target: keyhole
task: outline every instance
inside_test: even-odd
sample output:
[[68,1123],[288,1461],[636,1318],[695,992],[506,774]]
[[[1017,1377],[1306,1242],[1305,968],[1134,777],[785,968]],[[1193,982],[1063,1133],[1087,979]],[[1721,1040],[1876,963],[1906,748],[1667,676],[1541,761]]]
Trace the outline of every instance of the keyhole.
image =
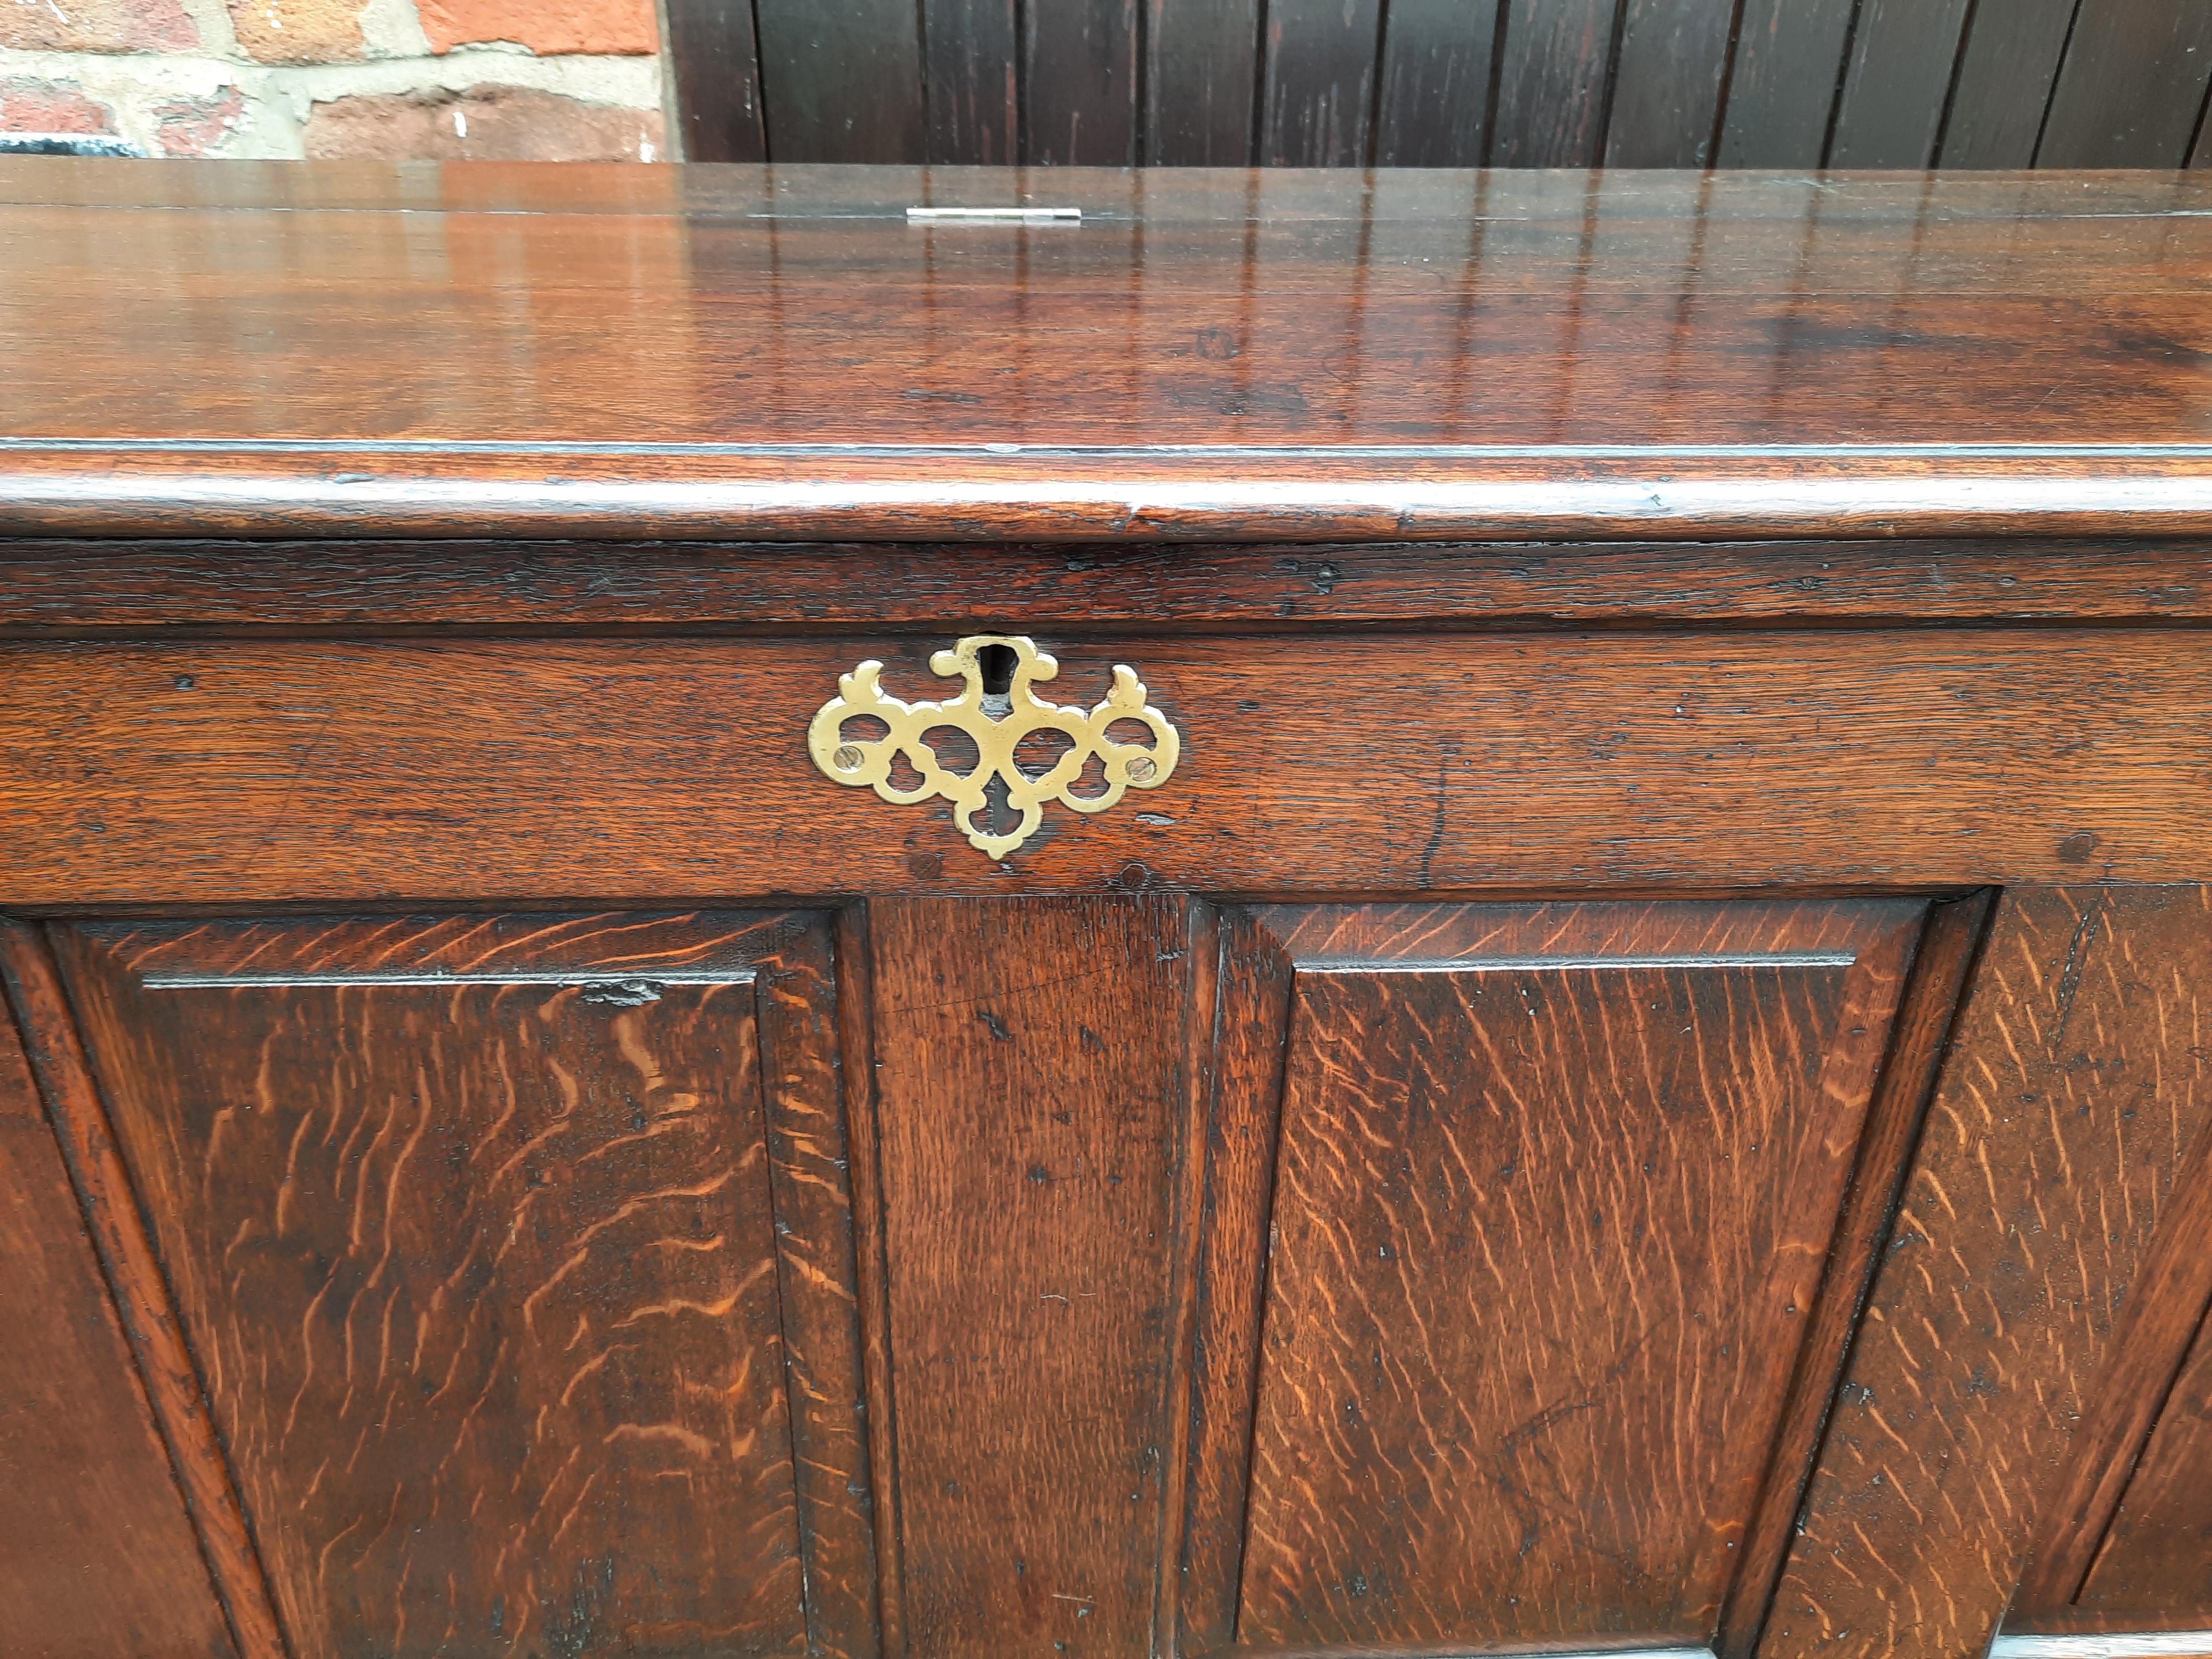
[[978,651],[977,660],[981,673],[982,691],[986,696],[1006,697],[1010,695],[1012,679],[1018,661],[1018,654],[1012,646],[994,643],[982,646]]

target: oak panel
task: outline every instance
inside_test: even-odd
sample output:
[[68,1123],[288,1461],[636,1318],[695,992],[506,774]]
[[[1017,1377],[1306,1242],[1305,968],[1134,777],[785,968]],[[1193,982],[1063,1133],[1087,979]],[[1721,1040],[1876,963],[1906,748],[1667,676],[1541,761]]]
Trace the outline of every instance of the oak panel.
[[[1193,1628],[1207,1626],[1214,1575],[1238,1573],[1237,1641],[1267,1649],[1442,1651],[1512,1644],[1708,1643],[1759,1498],[1920,913],[1915,903],[1841,905],[1340,906],[1256,912],[1292,970],[1279,1074],[1234,1058],[1237,1029],[1282,1032],[1262,951],[1233,942],[1226,990],[1258,994],[1249,1008],[1226,1002],[1208,1219],[1231,1236],[1212,1246],[1200,1409],[1234,1408],[1240,1391],[1237,1244],[1262,1211],[1272,1239],[1241,1565],[1209,1540],[1235,1515],[1218,1501],[1193,1506]],[[1273,1178],[1251,1157],[1255,1073],[1279,1080],[1281,1127]],[[1244,1455],[1234,1435],[1202,1436],[1199,1493]]]
[[[852,1627],[854,1604],[873,1605],[871,1565],[854,1559],[849,1496],[823,1513],[820,1482],[796,1485],[787,1358],[808,1452],[808,1385],[837,1369],[805,1312],[780,1307],[778,1223],[793,1222],[799,1253],[823,1255],[823,1215],[792,1214],[772,1163],[822,1179],[801,1139],[823,1088],[806,1077],[804,1024],[755,1012],[756,980],[802,922],[738,915],[665,919],[540,917],[83,926],[56,936],[133,1176],[153,1223],[294,1650],[302,1655],[506,1653],[520,1642],[572,1653],[791,1652],[872,1653],[873,1629]],[[866,1480],[850,1381],[822,1459],[846,1482]],[[800,1097],[778,1109],[773,1150],[763,1091]],[[803,1560],[833,1582],[810,1599]]]
[[2060,1473],[2180,1170],[2212,1104],[2200,1002],[2212,965],[2212,893],[2196,887],[2014,890],[2002,900],[1944,1071],[1759,1652],[1771,1659],[1919,1651],[1965,1655],[1983,1650],[2012,1594],[2047,1492]]
[[228,1659],[236,1651],[85,1227],[65,1167],[4,1003],[0,1003],[0,1650],[52,1659],[112,1659],[118,1655],[160,1655],[167,1659]]
[[1033,901],[1017,904],[898,898],[870,904],[874,1056],[908,1652],[971,1659],[1046,1650],[1103,1658],[1149,1650],[1165,1526],[1177,1251],[1173,1242],[1193,1043],[1193,966],[1188,907],[1172,899]]
[[2203,1329],[2168,1396],[2117,1515],[2077,1600],[2082,1607],[2172,1628],[2212,1628],[2212,1327]]
[[2212,823],[2212,639],[2194,632],[1840,633],[1059,640],[1055,697],[1087,703],[1105,693],[1115,663],[1133,664],[1183,735],[1183,761],[1166,787],[1091,817],[1055,808],[1003,870],[967,843],[942,802],[904,808],[825,780],[806,754],[804,725],[855,662],[884,659],[885,690],[908,698],[939,684],[927,661],[947,635],[814,640],[18,646],[0,647],[0,892],[16,903],[501,896],[640,890],[711,898],[741,869],[757,886],[797,892],[990,891],[1156,881],[1204,890],[1414,891],[1534,884],[1978,884],[2193,876]]

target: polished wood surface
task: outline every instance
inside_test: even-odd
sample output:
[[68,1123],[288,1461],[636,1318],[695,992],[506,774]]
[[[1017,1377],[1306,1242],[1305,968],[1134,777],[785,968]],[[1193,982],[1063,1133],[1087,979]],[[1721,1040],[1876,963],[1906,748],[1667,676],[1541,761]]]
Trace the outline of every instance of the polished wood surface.
[[[770,1135],[762,1102],[826,1070],[835,1020],[757,982],[803,918],[708,916],[666,920],[546,917],[82,928],[57,938],[137,1188],[149,1212],[295,1654],[434,1653],[523,1644],[556,1652],[726,1650],[874,1654],[873,1578],[858,1423],[857,1353],[777,1285],[781,1257],[836,1258],[801,1202],[836,1167]],[[802,1287],[822,1269],[804,1259],[781,1275]]]
[[[2212,268],[2212,181],[2187,175],[1879,178],[1650,173],[965,173],[956,170],[451,170],[438,178],[356,165],[250,178],[118,162],[15,161],[0,171],[0,529],[125,533],[540,532],[614,536],[1306,539],[1346,537],[2212,531],[2211,384],[2195,341]],[[1082,205],[1081,225],[909,225],[905,205],[1026,199]]]
[[[2013,1592],[2039,1511],[2112,1346],[2115,1328],[2212,1104],[2200,1030],[2208,963],[2207,890],[2188,887],[2021,891],[2001,901],[1844,1385],[1760,1651],[1769,1656],[1980,1653]],[[2212,1601],[2201,1595],[2179,1624],[2203,1627]]]
[[0,1632],[9,1651],[64,1659],[111,1659],[113,1655],[160,1655],[175,1659],[229,1659],[237,1652],[131,1357],[62,1158],[15,1029],[0,1002]]
[[2199,870],[2212,827],[2212,641],[2197,630],[1808,631],[1043,638],[1062,663],[1054,694],[1087,706],[1106,694],[1115,663],[1131,664],[1183,736],[1184,758],[1166,786],[1090,818],[1053,808],[1032,840],[997,864],[969,845],[942,801],[905,806],[829,784],[806,753],[805,723],[858,661],[884,660],[884,689],[911,699],[943,687],[927,659],[948,637],[22,644],[1,647],[0,855],[16,904],[403,900],[502,900],[513,894],[724,896],[735,878],[795,894],[1112,890],[1147,884],[1235,892],[1857,884],[1959,887],[2000,881],[2179,880]]

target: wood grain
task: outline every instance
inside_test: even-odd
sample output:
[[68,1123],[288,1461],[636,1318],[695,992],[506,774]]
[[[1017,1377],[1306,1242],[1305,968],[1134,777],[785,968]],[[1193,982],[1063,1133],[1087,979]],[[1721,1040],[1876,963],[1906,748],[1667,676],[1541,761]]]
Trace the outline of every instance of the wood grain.
[[933,164],[1008,166],[1021,161],[1020,49],[1015,0],[923,0],[921,27],[927,89],[927,160]]
[[98,1253],[210,1575],[222,1600],[240,1659],[295,1659],[280,1628],[260,1556],[247,1526],[222,1443],[217,1438],[200,1367],[185,1336],[104,1103],[89,1070],[67,997],[46,945],[34,930],[15,921],[0,921],[0,967],[29,1060],[54,1126],[91,1238]]
[[0,1508],[0,1650],[50,1659],[102,1659],[137,1653],[185,1659],[229,1659],[236,1651],[58,1148],[12,1021],[0,1016],[0,1486],[9,1494]]
[[951,633],[1048,627],[1075,635],[1139,623],[1150,635],[1206,629],[1291,631],[1371,623],[1474,624],[1488,632],[1582,627],[1940,623],[2204,623],[2212,621],[2212,550],[2202,542],[2008,541],[1638,544],[1333,544],[1245,547],[556,543],[221,542],[78,543],[28,540],[0,544],[0,637],[372,628],[386,636],[435,630],[836,629],[919,628]]
[[1139,161],[1138,47],[1138,0],[1064,0],[1061,4],[1027,6],[1022,89],[1024,118],[1023,159],[1028,164],[1127,167]]
[[913,163],[925,159],[926,132],[918,7],[908,0],[844,0],[831,7],[805,0],[753,0],[769,157],[778,163]]
[[768,158],[761,95],[757,46],[751,0],[665,0],[669,66],[674,80],[674,100],[684,161],[698,162],[763,162]]
[[1491,164],[1504,167],[1580,168],[1595,166],[1602,155],[1614,41],[1621,0],[1503,0],[1510,8],[1504,37],[1490,155]]
[[2033,165],[2061,63],[2080,8],[2076,0],[2016,0],[2002,8],[1976,5],[1970,15],[1948,117],[1936,154],[1936,165],[1950,167],[2024,168]]
[[2189,0],[2107,0],[2107,3],[2083,6],[2053,93],[2037,164],[2045,167],[2175,167],[2185,165],[2202,117],[2208,82],[2212,81],[2212,13]]
[[1745,0],[1738,25],[1734,63],[1716,162],[1721,167],[1820,167],[1824,161],[1859,0]]
[[1041,1650],[1112,1656],[1150,1649],[1169,1482],[1177,1245],[1172,1237],[1188,1103],[1193,958],[1188,907],[1173,899],[1041,901],[1018,904],[894,898],[869,906],[873,1026],[908,1654],[988,1656]]
[[2183,886],[2011,891],[2001,902],[1929,1116],[1764,1638],[1762,1656],[1980,1653],[1995,1631],[2032,1538],[2039,1496],[2056,1475],[2185,1152],[2201,1133],[2211,1097],[2196,1035],[2212,894]]
[[[806,755],[803,726],[856,662],[883,659],[885,690],[910,698],[939,684],[926,661],[947,635],[819,640],[15,646],[0,648],[0,890],[19,905],[473,897],[644,890],[709,897],[741,870],[756,890],[854,893],[1114,890],[1133,863],[1164,884],[1226,892],[1856,883],[1960,888],[1993,882],[2186,878],[2212,833],[2212,642],[2199,632],[1804,632],[1772,634],[1057,639],[1056,698],[1087,704],[1105,694],[1115,663],[1133,664],[1184,740],[1177,776],[1148,797],[1089,817],[1056,808],[1003,870],[967,844],[942,802],[905,808],[830,782]],[[1407,711],[1387,744],[1349,709]]]
[[[835,1012],[821,1010],[820,1059],[799,1060],[787,976],[775,994],[777,1071],[762,1077],[752,965],[798,930],[782,918],[707,915],[81,926],[56,936],[137,1188],[149,1212],[298,1655],[504,1653],[520,1641],[569,1653],[873,1653],[873,1622],[840,1625],[873,1601],[853,1495],[857,1402],[817,1309],[779,1310],[778,1269],[826,1266],[827,1205],[791,1213],[779,1198],[821,1174],[817,1115]],[[799,1401],[799,1449],[824,1465],[798,1483],[787,1392]],[[779,1097],[772,1158],[763,1092]]]
[[1146,161],[1155,167],[1245,167],[1254,163],[1254,108],[1260,51],[1260,0],[1148,0],[1146,36]]
[[1714,153],[1720,106],[1739,9],[1738,0],[1623,0],[1622,30],[1603,155],[1605,166],[1618,167],[1704,167]]
[[1936,149],[1971,0],[1862,0],[1853,29],[1851,55],[1841,92],[1826,165],[1836,168],[1922,169],[1929,166]]
[[1984,938],[1994,896],[1987,891],[1929,907],[1871,1103],[1850,1188],[1837,1227],[1768,1473],[1723,1608],[1716,1647],[1723,1659],[1753,1653],[1792,1540],[1807,1480],[1818,1455],[1839,1376],[1894,1218],[1896,1203],[1949,1040],[1960,1000]]
[[1264,96],[1257,160],[1263,165],[1300,167],[1340,167],[1364,165],[1371,155],[1373,111],[1385,0],[1269,0],[1264,42]]
[[1429,1649],[1534,1643],[1694,1644],[1709,1638],[1752,1510],[1885,1041],[1917,907],[1671,907],[1342,908],[1293,922],[1294,990],[1238,1637],[1263,1645]]
[[1483,164],[1489,143],[1492,67],[1504,0],[1393,0],[1385,11],[1381,56],[1375,161],[1382,167],[1471,167]]
[[2212,1586],[2207,1580],[2208,1547],[2212,1547],[2212,1328],[2199,1333],[2129,1485],[2124,1500],[2078,1598],[2082,1606],[2105,1613],[2121,1613],[2163,1627],[2200,1628],[2212,1623]]
[[[0,532],[752,538],[1331,540],[2212,532],[2212,464],[2199,441],[2206,369],[2189,343],[2212,251],[2212,181],[2191,174],[2100,179],[2030,179],[1519,173],[1055,170],[1049,177],[894,168],[793,170],[781,161],[623,183],[592,170],[564,183],[496,168],[453,191],[434,219],[398,175],[343,167],[301,179],[281,210],[191,167],[165,186],[68,170],[13,188],[0,167],[9,380],[1,392]],[[1602,70],[1612,0],[1510,19],[1504,76],[1535,101],[1506,108],[1493,149],[1566,120],[1588,146],[1597,129],[1559,86]],[[909,227],[917,201],[1039,199],[1085,210],[1084,224]],[[274,327],[240,396],[234,340]],[[449,258],[424,263],[409,237],[432,226]],[[516,305],[512,270],[548,273]],[[256,295],[295,295],[273,325]]]

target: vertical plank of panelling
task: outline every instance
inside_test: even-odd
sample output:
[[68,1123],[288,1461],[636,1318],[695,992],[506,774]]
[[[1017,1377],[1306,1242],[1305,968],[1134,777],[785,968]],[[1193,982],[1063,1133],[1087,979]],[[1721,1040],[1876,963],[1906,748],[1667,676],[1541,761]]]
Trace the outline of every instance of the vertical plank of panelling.
[[927,155],[932,164],[1011,166],[1019,160],[1018,36],[1015,0],[922,0],[922,24],[928,126]]
[[2212,1108],[2212,1052],[2202,1045],[2204,987],[2212,983],[2212,889],[2124,887],[2013,892],[2001,900],[1921,1140],[1884,1263],[1869,1300],[1759,1652],[1765,1659],[1885,1659],[1901,1652],[1965,1656],[1983,1652],[2013,1591],[2048,1483],[2066,1458],[2073,1431],[2175,1177]]
[[830,1659],[875,1659],[881,1650],[867,1416],[850,1170],[830,934],[824,922],[811,918],[790,927],[778,951],[762,960],[755,987],[761,1054],[761,1076],[775,1218],[776,1252],[811,1653]]
[[2082,1587],[2077,1603],[2093,1613],[2118,1614],[2116,1623],[2202,1629],[2212,1621],[2212,1594],[2207,1594],[2205,1565],[2208,1512],[2212,1512],[2212,1322],[2202,1328],[2127,1486],[2125,1498]]
[[1202,1246],[1188,1435],[1191,1455],[1182,1570],[1182,1652],[1207,1652],[1228,1645],[1234,1636],[1273,1183],[1292,975],[1290,961],[1263,922],[1241,910],[1226,916],[1220,928],[1218,1037],[1211,1077],[1205,1193],[1199,1230]]
[[1296,167],[1357,167],[1366,163],[1381,25],[1382,0],[1271,0],[1267,14],[1265,88],[1260,159],[1262,165]]
[[1129,167],[1137,161],[1138,0],[1040,0],[1028,8],[1023,52],[1023,161],[1027,164]]
[[1826,165],[1835,168],[1924,168],[1930,164],[1957,64],[1969,0],[1863,0]]
[[843,0],[832,6],[810,0],[755,0],[768,153],[780,162],[913,163],[926,159],[919,18],[913,0]]
[[1735,52],[1716,165],[1727,168],[1814,168],[1821,164],[1857,0],[1746,0],[1737,30]]
[[1603,150],[1603,127],[1620,0],[1509,0],[1510,12],[1504,33],[1490,161],[1496,166],[1528,167],[1587,167],[1597,165]]
[[751,0],[666,0],[668,54],[674,78],[678,127],[684,160],[706,162],[757,162],[767,159]]
[[839,912],[834,927],[840,1054],[849,1160],[849,1186],[854,1216],[855,1279],[867,1401],[867,1430],[883,1651],[894,1659],[906,1651],[902,1563],[896,1445],[896,1407],[888,1339],[883,1202],[866,905],[852,905]]
[[2047,167],[2174,167],[2188,157],[2212,74],[2212,7],[2199,0],[2089,0],[2083,6],[2058,76],[2037,165]]
[[1149,166],[1241,167],[1253,164],[1253,112],[1260,54],[1260,0],[1150,0],[1146,33],[1145,160]]
[[1987,893],[1930,908],[1872,1103],[1850,1188],[1831,1249],[1832,1267],[1816,1302],[1768,1478],[1723,1609],[1717,1649],[1722,1659],[1741,1659],[1752,1653],[1790,1546],[1793,1526],[1844,1358],[1880,1256],[1964,988],[1992,905]]
[[2002,6],[1983,0],[1972,15],[1936,162],[1945,167],[2023,168],[2031,165],[2079,0],[2014,0]]
[[240,1659],[286,1659],[287,1654],[262,1566],[213,1423],[195,1364],[169,1297],[162,1271],[82,1051],[62,987],[42,939],[21,923],[0,921],[0,973],[15,1007],[27,1054],[54,1119],[94,1237],[237,1642]]
[[1158,1618],[1177,1259],[1173,1231],[1188,1081],[1182,1008],[1194,981],[1186,904],[1169,897],[959,901],[913,896],[871,902],[868,928],[908,1652],[923,1659],[981,1659],[1048,1650],[1145,1652]]
[[1711,153],[1738,0],[1626,0],[1604,157],[1607,166],[1636,167],[1703,167]]
[[0,1646],[12,1655],[100,1659],[148,1655],[158,1659],[231,1659],[235,1644],[94,1244],[4,994],[0,994]]
[[1376,165],[1467,167],[1482,166],[1491,124],[1490,96],[1501,0],[1390,0],[1384,21],[1377,108]]

